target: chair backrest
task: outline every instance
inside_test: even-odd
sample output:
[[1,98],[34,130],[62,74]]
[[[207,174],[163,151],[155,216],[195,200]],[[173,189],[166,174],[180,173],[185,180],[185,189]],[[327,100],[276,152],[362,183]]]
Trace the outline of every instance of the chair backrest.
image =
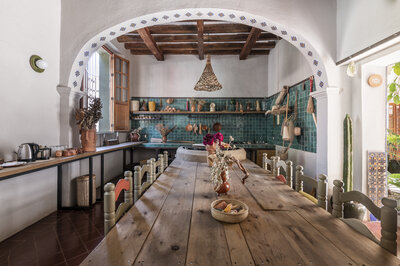
[[333,205],[332,214],[334,217],[341,218],[343,217],[343,202],[355,201],[363,205],[379,220],[381,220],[381,233],[380,246],[384,248],[390,252],[396,255],[397,253],[397,211],[396,209],[397,205],[397,201],[386,198],[383,198],[382,201],[383,206],[381,208],[377,206],[364,194],[358,191],[343,192],[343,182],[339,180],[334,180],[333,195]]
[[[308,176],[304,175],[303,168],[304,170],[303,166],[299,165],[296,168],[296,177],[295,190],[314,202],[319,206],[324,209],[327,210],[327,192],[326,194],[327,186],[327,176],[321,174],[318,179],[319,180],[316,180]],[[316,189],[317,193],[317,198],[316,198],[309,194],[303,191],[303,184],[304,182],[310,185],[314,188]]]
[[162,170],[165,170],[168,166],[168,151],[164,151],[163,153],[164,155],[163,157],[164,161],[164,165],[163,163],[164,169]]
[[[119,180],[116,186],[111,183],[107,183],[104,187],[104,230],[105,236],[115,224],[122,216],[133,204],[133,191],[132,172],[126,170],[124,174],[125,178]],[[119,205],[116,212],[115,209],[115,202],[118,198],[120,194],[124,189],[124,202]]]
[[272,174],[273,168],[273,157],[270,158],[272,159],[268,159],[268,155],[267,153],[263,153],[263,158],[262,163],[263,169],[264,169],[271,172]]
[[285,176],[287,184],[290,187],[292,187],[293,183],[293,165],[292,161],[287,160],[286,162],[281,160],[279,156],[275,156],[274,159],[273,164],[274,168],[273,166],[274,171],[273,172],[274,176],[278,176],[282,173],[281,172],[282,169],[285,174],[284,176]]
[[159,154],[158,156],[158,160],[156,161],[154,161],[154,167],[155,179],[157,179],[164,171],[164,165],[165,159],[164,161],[164,156],[163,154]]
[[[154,182],[155,178],[155,160],[156,159],[152,158],[148,160],[147,159],[147,164],[142,166],[142,167],[139,166],[135,166],[134,171],[134,202],[136,202],[140,197],[153,182]],[[143,178],[146,173],[146,181],[142,183]]]

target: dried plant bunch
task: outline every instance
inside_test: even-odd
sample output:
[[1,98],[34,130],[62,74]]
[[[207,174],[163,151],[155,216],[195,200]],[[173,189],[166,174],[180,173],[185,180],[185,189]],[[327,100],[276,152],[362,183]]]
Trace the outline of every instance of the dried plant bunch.
[[83,108],[77,109],[75,113],[75,117],[77,121],[77,125],[79,125],[80,130],[89,130],[95,128],[95,127],[97,123],[102,117],[101,108],[102,110],[102,104],[100,98],[89,98],[88,108]]
[[167,127],[165,127],[161,124],[157,124],[156,127],[156,129],[160,132],[161,136],[166,136],[176,128],[176,126],[172,127],[174,128],[169,129],[168,125]]

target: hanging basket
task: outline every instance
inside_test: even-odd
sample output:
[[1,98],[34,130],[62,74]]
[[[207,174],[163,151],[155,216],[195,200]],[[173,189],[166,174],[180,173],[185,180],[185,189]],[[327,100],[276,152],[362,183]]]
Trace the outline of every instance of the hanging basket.
[[199,91],[210,91],[208,92],[214,91],[221,90],[223,86],[219,83],[211,65],[211,60],[209,55],[207,55],[207,60],[206,65],[201,76],[199,80],[196,84],[194,88],[194,90]]

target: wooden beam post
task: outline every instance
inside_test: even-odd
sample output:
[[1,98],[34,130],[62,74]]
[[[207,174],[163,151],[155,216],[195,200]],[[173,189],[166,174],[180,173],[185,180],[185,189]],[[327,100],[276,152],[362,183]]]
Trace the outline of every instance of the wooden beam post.
[[240,60],[244,60],[247,58],[256,42],[258,39],[261,33],[261,30],[257,28],[252,28],[249,34],[245,44],[242,49],[239,58]]
[[147,27],[142,29],[137,30],[139,34],[148,48],[157,59],[159,61],[163,61],[164,59],[163,53],[162,52],[157,45],[153,37],[150,32],[150,31]]
[[199,59],[202,60],[204,59],[204,40],[203,36],[204,32],[204,21],[202,20],[198,20],[197,22],[198,40],[198,51]]

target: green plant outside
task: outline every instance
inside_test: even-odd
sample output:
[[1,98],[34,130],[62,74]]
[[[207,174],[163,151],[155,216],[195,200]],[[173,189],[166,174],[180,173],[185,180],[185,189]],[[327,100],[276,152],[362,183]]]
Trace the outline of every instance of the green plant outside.
[[389,92],[388,91],[387,101],[393,100],[395,104],[400,104],[400,85],[398,82],[400,74],[400,61],[393,66],[393,72],[394,72],[396,76],[392,83],[391,82],[388,86]]

